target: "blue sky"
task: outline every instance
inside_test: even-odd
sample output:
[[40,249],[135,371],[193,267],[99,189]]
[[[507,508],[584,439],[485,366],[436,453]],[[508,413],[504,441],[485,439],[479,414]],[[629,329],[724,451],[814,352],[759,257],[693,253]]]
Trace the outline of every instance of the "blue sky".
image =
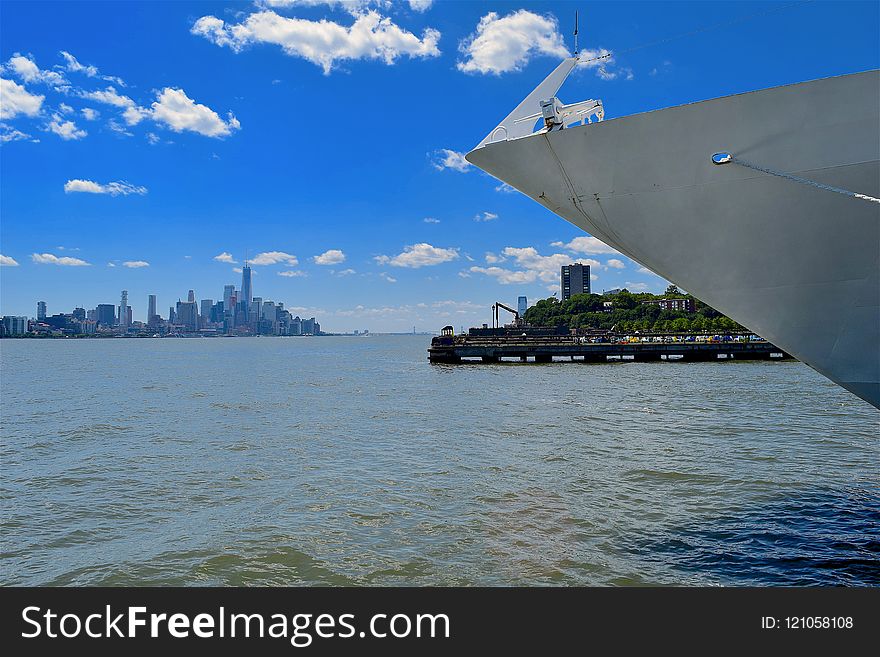
[[[478,143],[555,65],[572,43],[573,10],[580,9],[580,48],[616,53],[606,66],[578,69],[559,93],[564,102],[601,98],[607,118],[776,85],[879,67],[878,3],[811,2],[789,6],[780,3],[458,2],[267,0],[254,2],[1,3],[0,37],[3,87],[0,157],[0,313],[33,316],[37,299],[47,301],[50,313],[117,302],[120,290],[127,288],[135,319],[145,319],[148,293],[158,294],[161,313],[193,288],[198,298],[222,299],[223,284],[240,284],[239,266],[247,253],[256,261],[253,293],[320,320],[325,330],[435,330],[447,323],[467,326],[490,321],[489,305],[497,299],[512,305],[521,293],[536,301],[557,286],[559,261],[594,261],[594,290],[622,287],[661,291],[665,282],[597,242],[529,200],[462,162],[458,156]],[[724,26],[666,42],[671,37],[720,24]]]

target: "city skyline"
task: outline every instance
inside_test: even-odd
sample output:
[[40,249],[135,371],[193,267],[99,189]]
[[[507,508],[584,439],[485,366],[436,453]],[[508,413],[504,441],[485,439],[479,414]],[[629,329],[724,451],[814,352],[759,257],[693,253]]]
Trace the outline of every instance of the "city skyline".
[[[144,319],[149,294],[157,294],[159,314],[190,287],[219,301],[215,281],[240,276],[246,258],[251,264],[251,285],[264,298],[287,299],[296,314],[319,317],[333,330],[434,331],[447,324],[480,326],[497,300],[514,307],[520,295],[536,301],[558,290],[560,266],[580,262],[590,266],[593,290],[620,288],[661,293],[668,282],[469,165],[463,158],[572,48],[573,11],[580,7],[580,47],[614,55],[575,72],[559,94],[564,102],[602,98],[609,120],[632,113],[878,66],[877,3],[801,3],[609,4],[543,3],[364,2],[355,3],[108,3],[6,4],[0,29],[2,94],[0,181],[0,315],[34,317],[36,299],[56,310],[119,300],[118,292],[127,289],[135,317]],[[257,14],[314,31],[340,30],[342,45],[291,32],[281,43],[259,30],[236,42]],[[385,19],[386,31],[365,29],[365,42],[353,42],[351,27]],[[750,48],[717,46],[749,42]]]

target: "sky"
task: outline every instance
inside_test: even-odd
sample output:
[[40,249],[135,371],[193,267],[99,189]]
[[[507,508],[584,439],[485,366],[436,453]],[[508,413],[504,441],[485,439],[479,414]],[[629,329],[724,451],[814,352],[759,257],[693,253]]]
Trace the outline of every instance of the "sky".
[[283,303],[297,315],[317,317],[325,331],[437,331],[445,324],[468,327],[491,321],[490,305],[497,300],[514,307],[520,294],[533,303],[558,291],[560,263],[591,263],[594,292],[620,287],[661,293],[667,282],[464,161],[463,157],[573,49],[574,12],[580,13],[580,48],[612,56],[576,70],[558,93],[563,102],[601,98],[608,118],[784,84],[880,67],[880,4],[832,2],[432,2],[428,0],[261,0],[254,2],[1,2],[0,15],[0,314],[35,316],[37,300],[46,300],[49,314],[117,302],[126,288],[135,320],[146,320],[148,294],[157,294],[161,314],[193,288],[198,299],[222,299],[224,284],[241,285],[240,267],[247,256],[253,265],[253,295]]

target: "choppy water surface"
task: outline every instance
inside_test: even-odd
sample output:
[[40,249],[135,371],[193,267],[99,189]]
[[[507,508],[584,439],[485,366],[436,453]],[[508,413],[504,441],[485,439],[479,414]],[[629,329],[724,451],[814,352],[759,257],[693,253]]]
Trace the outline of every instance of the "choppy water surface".
[[575,584],[880,585],[880,413],[797,362],[431,366],[426,362],[426,336],[365,338],[310,338],[3,341],[0,345],[2,372],[2,544],[0,583],[67,585],[173,584],[514,585]]

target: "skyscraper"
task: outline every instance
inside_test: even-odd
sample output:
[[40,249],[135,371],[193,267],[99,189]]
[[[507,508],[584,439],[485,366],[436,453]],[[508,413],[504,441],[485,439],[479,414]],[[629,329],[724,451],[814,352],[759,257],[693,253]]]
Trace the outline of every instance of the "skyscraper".
[[190,289],[188,292],[188,297],[187,302],[190,303],[195,303],[196,299],[195,298],[194,290]]
[[98,324],[104,327],[112,327],[115,323],[116,308],[111,304],[99,304],[96,309],[96,320]]
[[223,295],[224,308],[228,310],[232,305],[232,298],[235,297],[235,289],[234,285],[225,285],[224,288],[224,297]]
[[198,331],[199,327],[198,320],[198,309],[195,301],[189,302],[178,301],[176,305],[176,324],[183,326],[187,329],[193,331]]
[[127,290],[123,290],[121,293],[121,298],[118,315],[118,323],[120,327],[127,328],[129,324],[129,317],[127,297]]
[[41,321],[45,320],[47,313],[47,306],[45,301],[37,301],[37,320]]
[[518,299],[517,308],[520,318],[524,317],[525,314],[528,308],[527,296],[519,296]]
[[590,283],[590,265],[583,265],[579,263],[573,264],[561,267],[561,300],[564,301],[577,294],[588,294],[591,292]]
[[200,327],[205,328],[211,321],[213,300],[209,299],[203,299],[200,303]]
[[148,325],[154,325],[157,321],[157,297],[154,293],[148,296],[148,306],[147,321]]
[[238,299],[239,302],[244,302],[245,306],[244,307],[246,313],[249,309],[252,301],[252,273],[247,261],[245,261],[242,270],[242,279],[241,292]]

